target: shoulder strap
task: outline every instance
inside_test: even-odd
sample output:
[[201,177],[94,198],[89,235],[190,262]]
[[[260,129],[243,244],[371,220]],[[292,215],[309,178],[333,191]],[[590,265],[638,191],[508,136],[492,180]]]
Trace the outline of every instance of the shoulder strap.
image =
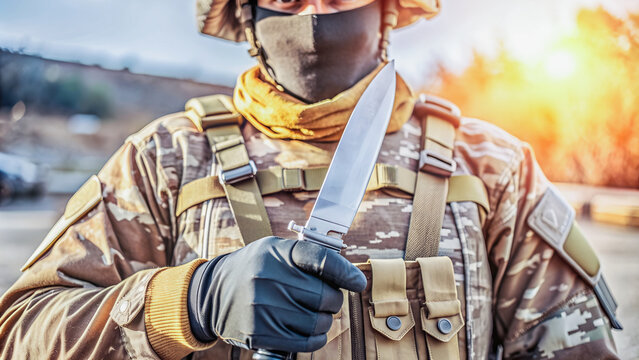
[[444,216],[450,176],[456,170],[456,164],[453,159],[455,128],[459,126],[460,120],[460,110],[453,104],[445,100],[430,96],[422,96],[415,107],[414,114],[424,119],[422,127],[422,148],[420,154],[419,170],[417,176],[411,217],[405,255],[405,260],[415,260],[416,258],[436,256],[438,252],[441,228]]
[[[217,164],[217,178],[223,189],[245,245],[260,238],[272,235],[272,231],[262,198],[255,176],[257,169],[255,164],[249,157],[239,125],[243,118],[234,108],[230,97],[223,95],[213,95],[204,97],[191,99],[185,104],[186,114],[200,131],[205,131]],[[206,186],[211,184],[199,183]]]

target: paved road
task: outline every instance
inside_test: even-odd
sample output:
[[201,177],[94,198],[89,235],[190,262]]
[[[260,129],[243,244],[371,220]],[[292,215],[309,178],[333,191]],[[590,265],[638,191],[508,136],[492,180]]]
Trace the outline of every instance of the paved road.
[[[635,326],[639,323],[639,229],[599,224],[586,220],[580,220],[582,227],[599,253],[606,272],[607,280],[620,305],[619,316],[626,329],[622,332],[615,332],[617,345],[624,359],[639,359],[639,327]],[[4,292],[19,275],[19,268],[32,252],[58,217],[66,201],[65,197],[47,197],[42,199],[17,202],[0,208],[0,294]]]

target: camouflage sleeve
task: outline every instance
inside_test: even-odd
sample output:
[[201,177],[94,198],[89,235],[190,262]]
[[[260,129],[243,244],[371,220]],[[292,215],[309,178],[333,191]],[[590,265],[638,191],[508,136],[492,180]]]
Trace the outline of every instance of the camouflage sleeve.
[[144,298],[147,285],[158,266],[166,265],[173,238],[171,207],[172,197],[151,140],[148,148],[140,149],[128,141],[108,162],[98,175],[99,184],[96,188],[97,203],[89,212],[74,221],[40,257],[17,281],[0,300],[0,358],[64,359],[157,358],[149,345],[144,326]]
[[523,144],[511,164],[499,177],[494,188],[489,190],[492,212],[486,222],[486,237],[488,254],[493,276],[494,285],[493,290],[494,324],[496,342],[502,344],[505,358],[514,359],[568,359],[579,358],[616,359],[617,357],[609,323],[592,290],[552,247],[528,226],[527,219],[544,193],[550,186],[537,164],[529,146]]

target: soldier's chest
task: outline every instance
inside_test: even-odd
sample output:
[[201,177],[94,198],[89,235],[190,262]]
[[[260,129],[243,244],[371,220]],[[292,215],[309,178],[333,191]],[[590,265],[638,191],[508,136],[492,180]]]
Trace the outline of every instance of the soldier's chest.
[[[348,247],[343,253],[352,262],[364,262],[369,258],[402,258],[404,250],[412,208],[412,196],[408,194],[399,197],[381,190],[367,192],[363,200],[349,232],[344,238]],[[260,170],[277,166],[289,169],[305,169],[321,167],[327,167],[330,163],[336,143],[313,143],[294,141],[272,140],[249,126],[244,126],[243,133],[249,155]],[[274,236],[291,238],[296,235],[286,229],[291,220],[304,224],[309,216],[316,199],[317,191],[285,191],[262,197]],[[208,204],[208,226],[203,255],[211,257],[236,249],[244,245],[240,233],[233,219],[233,215],[227,201],[223,199],[218,199]],[[418,121],[413,119],[404,125],[400,131],[386,136],[377,163],[399,166],[407,169],[416,170],[418,165],[421,130]]]
[[[468,329],[460,335],[460,343],[464,353],[474,354],[473,358],[482,358],[487,351],[492,325],[490,306],[492,280],[489,270],[477,207],[474,203],[462,202],[446,206],[439,247],[439,255],[448,256],[453,262],[458,292]],[[366,193],[349,232],[344,238],[347,248],[342,252],[351,262],[364,262],[370,258],[403,258],[413,205],[412,197],[408,195],[399,197],[382,190],[374,190]],[[206,202],[188,210],[180,219],[175,260],[179,263],[187,261],[194,256],[210,258],[241,248],[244,243],[230,207],[225,198],[218,198]],[[243,134],[249,154],[260,170],[275,166],[286,168],[308,168],[328,166],[336,144],[309,143],[268,139],[251,127],[244,127]],[[287,230],[288,223],[292,220],[303,224],[309,216],[317,195],[317,191],[297,191],[293,192],[282,192],[262,197],[274,236],[291,238],[296,235]],[[416,170],[418,165],[421,129],[417,121],[413,118],[398,132],[386,136],[377,162]]]

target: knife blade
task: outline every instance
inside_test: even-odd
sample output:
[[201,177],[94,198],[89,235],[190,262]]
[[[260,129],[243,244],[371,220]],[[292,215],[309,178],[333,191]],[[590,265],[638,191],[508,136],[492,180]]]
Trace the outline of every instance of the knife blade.
[[395,94],[396,78],[393,60],[381,69],[363,93],[355,107],[344,130],[309,218],[303,227],[292,221],[289,225],[289,229],[298,233],[299,239],[311,241],[338,251],[344,246],[341,237],[347,233],[353,221],[364,195],[378,155],[392,112]]

